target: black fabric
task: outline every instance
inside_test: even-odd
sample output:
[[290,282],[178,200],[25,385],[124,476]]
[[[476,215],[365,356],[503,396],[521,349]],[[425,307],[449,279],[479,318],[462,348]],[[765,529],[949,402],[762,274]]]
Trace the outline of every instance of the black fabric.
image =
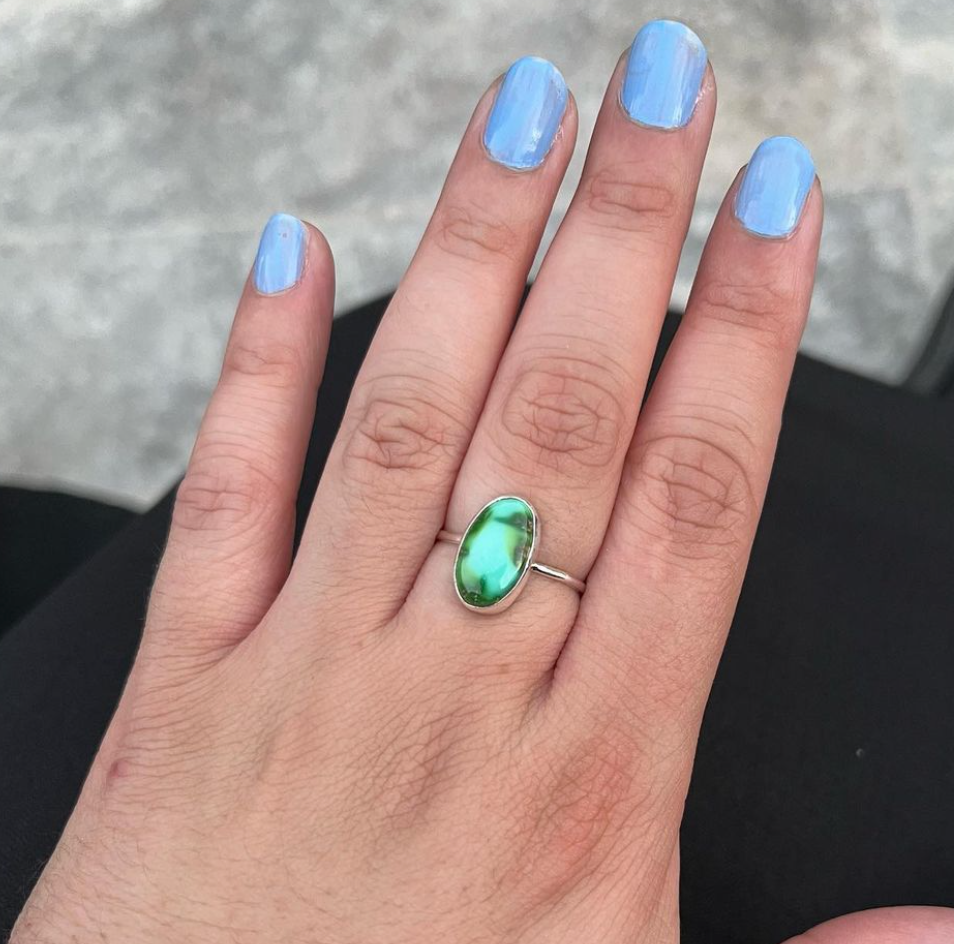
[[41,600],[74,569],[88,558],[134,516],[133,512],[103,503],[64,493],[0,486],[0,635]]
[[768,500],[734,624],[707,711],[683,832],[683,888],[686,905],[686,942],[773,942],[846,911],[898,904],[954,905],[954,430],[954,402],[921,400],[802,359],[797,367]]
[[[904,903],[954,905],[954,501],[954,402],[923,399],[865,381],[800,358],[788,406],[776,470],[738,612],[706,716],[682,835],[683,941],[689,944],[772,944],[846,910]],[[165,538],[171,498],[133,523],[0,641],[0,926],[10,925],[64,826],[137,647],[148,588]],[[379,302],[336,322],[299,506],[303,517],[364,350],[383,308]]]

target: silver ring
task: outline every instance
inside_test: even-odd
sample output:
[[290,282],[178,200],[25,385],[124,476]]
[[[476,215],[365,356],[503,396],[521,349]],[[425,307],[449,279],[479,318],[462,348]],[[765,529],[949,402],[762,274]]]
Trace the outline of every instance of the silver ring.
[[523,588],[531,571],[565,584],[581,594],[585,589],[585,582],[560,569],[537,561],[535,555],[540,536],[540,522],[536,511],[530,502],[518,496],[506,495],[492,499],[476,513],[462,534],[444,530],[438,533],[437,540],[458,546],[453,572],[455,592],[461,603],[470,610],[482,613],[498,612],[512,605]]

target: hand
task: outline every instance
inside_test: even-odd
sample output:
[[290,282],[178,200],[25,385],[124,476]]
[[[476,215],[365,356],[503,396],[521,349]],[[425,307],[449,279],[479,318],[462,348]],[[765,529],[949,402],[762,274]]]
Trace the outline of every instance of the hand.
[[[678,833],[703,707],[736,602],[768,480],[786,387],[809,306],[822,217],[822,199],[808,153],[790,138],[768,142],[732,186],[715,224],[682,326],[642,412],[645,383],[692,209],[715,110],[715,84],[700,43],[682,27],[651,24],[611,79],[579,187],[512,336],[522,289],[573,146],[578,116],[558,73],[543,61],[521,61],[478,104],[426,234],[371,346],[320,484],[298,554],[291,560],[295,499],[331,322],[334,266],[322,234],[288,216],[271,220],[236,315],[222,371],[181,488],[138,659],[72,818],[14,933],[17,944],[97,939],[106,942],[597,942],[678,942]],[[468,611],[454,594],[454,547],[434,541],[442,527],[461,532],[483,503],[500,494],[524,495],[541,513],[540,559],[588,579],[585,594],[533,574],[513,606],[493,615]],[[887,941],[892,920],[929,934],[954,927],[943,911],[861,916],[813,934],[812,944]]]

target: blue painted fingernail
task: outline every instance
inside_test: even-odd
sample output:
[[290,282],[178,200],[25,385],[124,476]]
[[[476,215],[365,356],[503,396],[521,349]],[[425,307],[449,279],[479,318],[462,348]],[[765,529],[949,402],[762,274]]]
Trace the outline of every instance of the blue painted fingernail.
[[271,217],[264,228],[253,268],[255,285],[260,294],[273,294],[291,288],[301,277],[305,257],[306,237],[304,225],[295,217],[281,212]]
[[745,228],[758,235],[769,237],[783,237],[791,233],[797,225],[807,198],[815,179],[815,167],[808,149],[796,139],[785,136],[769,138],[759,145],[746,169],[736,197],[735,214]]
[[696,34],[682,23],[665,20],[648,22],[638,33],[629,52],[620,100],[632,120],[648,126],[666,129],[682,128],[691,120],[701,89],[708,61],[705,46]]
[[525,57],[518,60],[509,68],[498,92],[484,131],[484,145],[491,159],[513,169],[532,169],[541,164],[552,146],[564,115],[568,97],[567,86],[559,70],[547,60],[535,57]]

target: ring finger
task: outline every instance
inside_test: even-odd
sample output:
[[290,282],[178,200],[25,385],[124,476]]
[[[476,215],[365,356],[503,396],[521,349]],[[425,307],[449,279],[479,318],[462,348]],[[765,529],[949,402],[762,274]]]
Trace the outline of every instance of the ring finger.
[[[381,625],[400,608],[444,520],[447,499],[514,319],[543,230],[572,151],[577,117],[561,74],[547,61],[528,57],[513,64],[501,84],[482,99],[461,144],[436,209],[419,248],[382,321],[355,384],[340,431],[327,462],[288,587],[299,605],[302,593],[327,607],[338,586],[352,607],[359,605],[369,630]],[[380,579],[381,561],[387,561],[387,580]]]

